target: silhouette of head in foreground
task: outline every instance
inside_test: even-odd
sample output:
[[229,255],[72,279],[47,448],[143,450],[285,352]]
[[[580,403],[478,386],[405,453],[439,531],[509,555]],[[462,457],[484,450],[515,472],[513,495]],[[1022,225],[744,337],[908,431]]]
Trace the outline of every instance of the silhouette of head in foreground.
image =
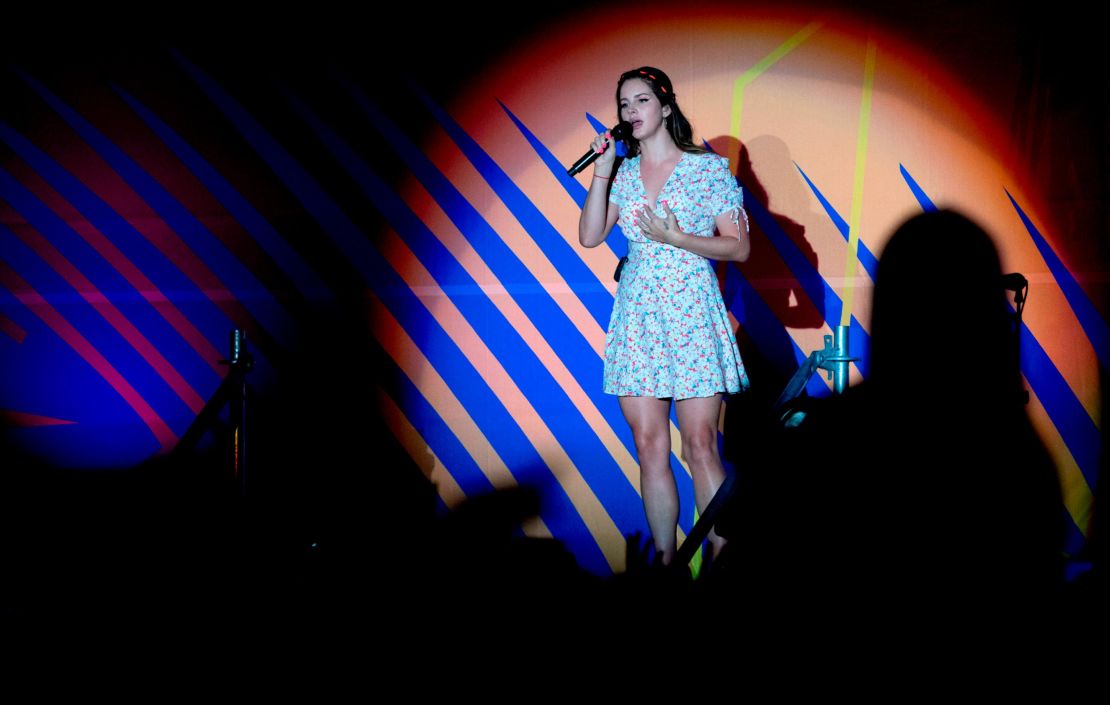
[[733,513],[738,578],[755,598],[767,599],[816,618],[848,614],[880,624],[930,625],[938,618],[949,624],[989,618],[994,625],[1035,617],[1042,622],[1055,606],[1062,580],[1063,507],[1055,469],[1026,415],[1013,314],[1007,303],[999,257],[991,237],[970,219],[949,210],[913,216],[895,231],[882,254],[875,281],[868,379],[842,396],[816,402],[800,428],[781,432],[776,452],[755,469]]

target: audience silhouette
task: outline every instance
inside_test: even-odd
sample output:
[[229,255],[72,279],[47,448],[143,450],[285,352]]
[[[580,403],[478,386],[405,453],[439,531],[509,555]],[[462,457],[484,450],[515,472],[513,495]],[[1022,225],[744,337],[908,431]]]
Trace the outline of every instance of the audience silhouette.
[[[525,538],[520,523],[539,512],[541,497],[524,488],[470,500],[450,513],[435,512],[430,485],[399,446],[381,449],[377,473],[391,473],[388,521],[361,521],[334,515],[360,511],[350,498],[317,510],[311,521],[298,523],[292,489],[283,503],[213,502],[210,496],[229,491],[201,467],[211,458],[173,467],[162,461],[107,482],[104,476],[45,483],[41,469],[28,466],[20,485],[9,484],[5,538],[11,576],[4,595],[6,619],[27,625],[89,613],[143,621],[172,614],[180,625],[205,615],[215,622],[245,613],[258,625],[274,619],[339,628],[353,618],[375,623],[379,639],[444,630],[463,635],[500,626],[504,636],[525,636],[535,630],[576,631],[603,623],[627,637],[706,633],[738,641],[833,626],[878,630],[895,638],[943,628],[963,634],[1044,636],[1057,624],[1063,588],[1063,507],[1055,469],[1026,415],[1013,316],[1006,300],[999,257],[990,237],[971,220],[952,211],[916,215],[896,230],[882,254],[875,284],[870,377],[844,395],[811,403],[804,424],[771,433],[762,425],[718,529],[730,542],[717,561],[695,582],[687,570],[656,565],[636,537],[629,537],[629,571],[606,581],[585,574],[558,540]],[[645,622],[642,611],[674,606]],[[726,607],[692,611],[692,601]],[[370,513],[385,500],[365,504]]]
[[909,635],[924,629],[953,628],[967,634],[996,634],[1000,630],[1038,634],[1053,626],[1063,584],[1063,505],[1054,466],[1035,433],[1025,411],[1014,320],[1006,300],[998,254],[989,236],[971,220],[955,212],[939,211],[914,216],[895,231],[882,254],[875,282],[870,377],[840,397],[810,403],[805,423],[781,433],[746,476],[725,522],[734,564],[725,573],[741,598],[738,609],[769,603],[800,620],[841,620]]

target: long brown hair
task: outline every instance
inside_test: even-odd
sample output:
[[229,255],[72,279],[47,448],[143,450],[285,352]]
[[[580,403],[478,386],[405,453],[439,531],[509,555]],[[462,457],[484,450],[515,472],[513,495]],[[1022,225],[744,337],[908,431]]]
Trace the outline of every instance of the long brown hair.
[[[616,97],[618,122],[621,118],[620,93],[624,83],[631,79],[640,79],[646,83],[663,106],[670,106],[672,112],[664,118],[664,125],[675,143],[682,151],[692,153],[706,153],[705,149],[694,144],[692,140],[692,127],[678,106],[673,86],[667,74],[656,67],[645,66],[627,71],[620,76],[616,91]],[[639,155],[639,141],[630,136],[623,140],[629,157]]]

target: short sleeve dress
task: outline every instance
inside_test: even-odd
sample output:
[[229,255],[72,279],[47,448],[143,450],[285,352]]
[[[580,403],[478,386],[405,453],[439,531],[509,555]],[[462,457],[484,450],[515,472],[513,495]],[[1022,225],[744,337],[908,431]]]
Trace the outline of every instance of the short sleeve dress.
[[[645,206],[647,197],[640,175],[640,157],[625,159],[615,177],[609,199],[619,207],[619,226],[629,241],[628,261],[623,269],[606,338],[603,391],[614,395],[682,399],[743,391],[749,384],[711,262],[704,257],[646,238],[636,224],[639,211]],[[682,231],[701,237],[714,236],[716,215],[730,213],[733,220],[748,219],[742,207],[742,192],[728,168],[728,159],[709,153],[683,153],[652,208],[657,212],[664,203],[674,214]]]

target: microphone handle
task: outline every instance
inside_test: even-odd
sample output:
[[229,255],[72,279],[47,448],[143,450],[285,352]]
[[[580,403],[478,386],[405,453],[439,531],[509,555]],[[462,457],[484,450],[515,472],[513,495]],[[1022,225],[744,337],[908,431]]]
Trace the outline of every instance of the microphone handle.
[[595,161],[601,154],[591,149],[572,165],[567,171],[568,176],[575,176]]
[[[593,150],[589,150],[567,170],[568,176],[574,176],[591,164],[601,155]],[[632,133],[632,127],[630,123],[626,122],[622,122],[610,129],[611,139],[607,139],[606,143],[612,147],[614,140],[626,139]]]

